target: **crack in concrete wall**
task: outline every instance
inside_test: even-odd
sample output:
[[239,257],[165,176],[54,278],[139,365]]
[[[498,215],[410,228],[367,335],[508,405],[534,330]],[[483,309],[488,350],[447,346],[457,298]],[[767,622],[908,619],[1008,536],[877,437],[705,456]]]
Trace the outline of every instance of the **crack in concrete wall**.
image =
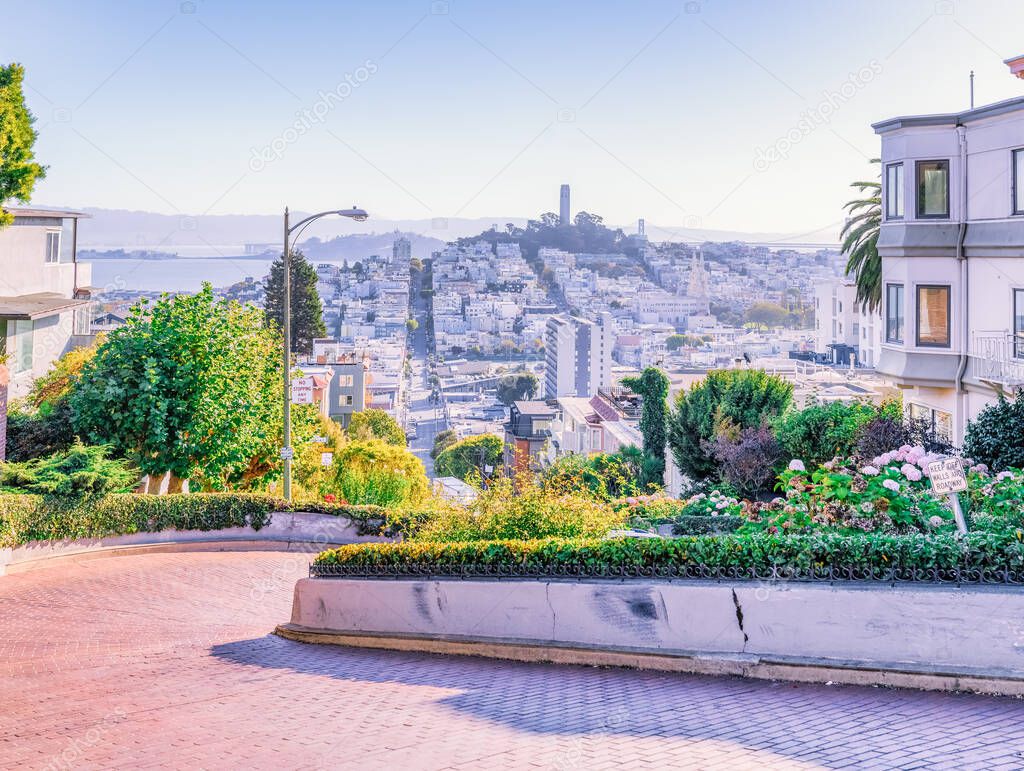
[[735,588],[731,589],[732,598],[734,603],[736,616],[740,632],[743,634],[743,647],[742,652],[744,652],[749,639],[747,634],[744,629],[744,620],[742,608]]

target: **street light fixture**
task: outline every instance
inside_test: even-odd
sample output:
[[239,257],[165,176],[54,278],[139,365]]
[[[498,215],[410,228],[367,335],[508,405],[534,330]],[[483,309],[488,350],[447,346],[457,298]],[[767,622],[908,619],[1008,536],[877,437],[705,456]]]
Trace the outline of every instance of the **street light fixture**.
[[[291,464],[293,453],[291,445],[291,377],[290,373],[291,363],[291,310],[290,306],[291,294],[291,254],[290,243],[296,243],[302,230],[312,222],[323,217],[334,215],[345,217],[361,222],[369,219],[366,210],[355,207],[348,209],[326,211],[311,215],[290,226],[289,210],[286,206],[284,213],[284,241],[283,256],[284,278],[283,325],[284,339],[283,362],[284,371],[283,408],[284,436],[281,454],[284,466],[283,477],[284,499],[291,501]],[[291,233],[297,233],[293,239]]]

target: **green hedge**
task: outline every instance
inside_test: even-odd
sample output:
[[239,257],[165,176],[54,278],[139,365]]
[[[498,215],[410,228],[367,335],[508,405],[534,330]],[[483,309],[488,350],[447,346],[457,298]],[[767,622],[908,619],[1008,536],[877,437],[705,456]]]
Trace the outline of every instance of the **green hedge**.
[[679,515],[671,522],[673,526],[672,531],[675,536],[690,535],[701,535],[722,534],[735,532],[744,524],[745,520],[741,516],[721,515],[712,516],[708,515]]
[[251,527],[257,531],[267,524],[275,511],[299,511],[319,513],[352,519],[361,535],[380,534],[386,526],[385,512],[378,507],[296,501],[289,502],[269,496],[245,494],[196,493],[162,496],[119,494],[97,499],[61,500],[31,495],[0,495],[0,547],[10,547],[37,540],[89,538],[144,532],[158,532],[169,528],[206,531],[234,527]]
[[874,578],[893,569],[926,571],[1007,570],[1024,573],[1024,548],[1020,534],[977,533],[961,539],[951,535],[844,535],[829,533],[790,535],[751,534],[720,536],[700,535],[669,539],[642,539],[503,541],[454,543],[432,542],[379,543],[344,546],[321,553],[314,562],[329,575],[331,566],[338,566],[337,573],[364,571],[392,575],[492,575],[502,570],[511,573],[596,576],[612,574],[638,575],[660,571],[670,575],[699,574],[703,571],[745,571],[765,575],[775,569],[782,573],[807,574],[816,571],[867,571]]

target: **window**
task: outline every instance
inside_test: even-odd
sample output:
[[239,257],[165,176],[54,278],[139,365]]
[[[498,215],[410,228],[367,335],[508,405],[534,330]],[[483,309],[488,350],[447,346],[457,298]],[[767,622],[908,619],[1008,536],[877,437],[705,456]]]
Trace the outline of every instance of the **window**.
[[59,231],[48,231],[46,234],[46,249],[45,262],[48,264],[55,264],[60,262],[60,241],[61,235]]
[[339,400],[340,406],[353,406],[353,394],[341,394]]
[[888,284],[886,288],[886,342],[893,343],[904,343],[904,286],[900,284]]
[[89,305],[79,307],[74,310],[72,335],[89,335],[91,324],[91,309]]
[[886,207],[886,219],[891,220],[902,219],[904,215],[904,180],[902,163],[895,163],[886,165],[886,183],[885,187]]
[[1013,345],[1014,353],[1015,358],[1024,358],[1024,289],[1013,289],[1014,301],[1014,312],[1013,321],[1014,341]]
[[939,440],[950,441],[952,434],[952,417],[951,413],[935,409],[925,405],[910,403],[908,413],[911,420],[922,425],[931,436]]
[[354,375],[338,375],[338,387],[352,387],[354,380]]
[[917,345],[927,347],[950,347],[950,286],[918,285],[916,291]]
[[1024,149],[1017,149],[1012,152],[1012,214],[1024,214]]
[[916,163],[918,197],[917,214],[918,218],[948,218],[950,214],[949,209],[949,163],[946,159],[937,161],[920,161]]
[[31,370],[33,365],[33,322],[29,320],[15,320],[13,324],[14,347],[12,359],[13,363],[12,371],[18,373]]

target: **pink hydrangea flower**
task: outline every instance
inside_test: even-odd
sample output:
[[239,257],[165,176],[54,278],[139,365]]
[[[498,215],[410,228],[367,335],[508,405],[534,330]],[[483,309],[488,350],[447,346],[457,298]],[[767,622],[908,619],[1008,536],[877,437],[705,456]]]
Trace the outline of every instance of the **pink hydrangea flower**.
[[868,465],[860,469],[860,473],[866,476],[876,476],[879,474],[879,470],[876,466],[872,465]]
[[922,477],[922,471],[916,466],[908,462],[903,465],[900,470],[903,475],[909,480],[913,482],[921,481]]
[[898,492],[900,488],[899,483],[891,479],[887,479],[883,481],[882,485],[887,489],[894,492]]
[[805,465],[802,460],[794,459],[789,462],[788,468],[790,471],[803,472],[807,471]]

